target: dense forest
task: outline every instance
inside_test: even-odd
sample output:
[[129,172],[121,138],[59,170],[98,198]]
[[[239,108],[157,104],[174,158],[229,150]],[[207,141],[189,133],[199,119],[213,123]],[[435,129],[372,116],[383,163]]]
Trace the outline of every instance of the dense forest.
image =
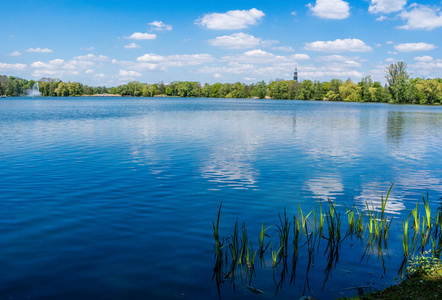
[[355,83],[349,79],[345,81],[335,79],[325,82],[306,80],[299,82],[292,80],[277,80],[267,83],[263,81],[250,84],[245,84],[240,82],[232,83],[216,83],[212,85],[207,83],[203,85],[198,82],[182,81],[175,81],[168,84],[161,83],[149,84],[134,81],[115,87],[93,87],[74,82],[64,82],[58,79],[43,78],[39,81],[27,80],[15,77],[0,76],[0,95],[13,96],[19,96],[26,95],[28,90],[32,89],[33,85],[37,82],[42,96],[58,97],[111,94],[115,95],[141,97],[150,97],[162,95],[167,96],[190,97],[229,98],[261,98],[284,99],[368,102],[412,103],[423,104],[442,104],[442,79],[411,78],[406,70],[407,66],[404,62],[399,62],[386,67],[386,73],[385,78],[387,82],[383,87],[380,82],[373,82],[370,76],[362,78],[360,82]]

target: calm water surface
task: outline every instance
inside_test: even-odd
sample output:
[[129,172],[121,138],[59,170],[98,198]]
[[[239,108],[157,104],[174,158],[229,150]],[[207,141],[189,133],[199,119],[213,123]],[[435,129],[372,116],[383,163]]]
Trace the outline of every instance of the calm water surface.
[[[383,262],[376,254],[363,257],[364,247],[357,241],[348,241],[342,246],[338,263],[324,284],[325,259],[320,252],[306,277],[307,256],[300,254],[295,282],[290,283],[290,271],[279,287],[280,274],[268,265],[264,268],[257,266],[251,285],[266,293],[256,296],[243,288],[240,276],[234,284],[226,282],[220,286],[220,299],[266,298],[297,299],[304,294],[326,299],[355,293],[349,287],[374,285],[378,288],[394,282],[403,254],[399,235],[400,219],[407,215],[424,193],[428,192],[434,211],[442,194],[442,162],[440,154],[442,147],[442,107],[295,101],[120,98],[116,99],[72,98],[43,99],[9,98],[0,102],[0,299],[215,299],[219,297],[216,282],[212,280],[214,261],[212,226],[222,200],[221,235],[231,234],[235,220],[247,223],[250,238],[255,245],[262,221],[270,225],[279,223],[278,214],[286,208],[290,219],[300,203],[304,210],[312,210],[315,198],[335,200],[342,212],[344,203],[364,208],[366,201],[379,207],[381,198],[395,182],[387,207],[388,214],[395,218]],[[277,236],[275,226],[268,233]]]

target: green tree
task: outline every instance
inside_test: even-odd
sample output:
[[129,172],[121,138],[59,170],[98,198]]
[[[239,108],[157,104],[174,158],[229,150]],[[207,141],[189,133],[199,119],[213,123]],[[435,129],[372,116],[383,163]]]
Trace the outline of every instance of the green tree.
[[208,98],[212,96],[212,85],[211,85],[207,83],[205,83],[203,88],[202,89],[202,96]]
[[309,100],[313,99],[314,91],[314,84],[309,80],[304,80],[301,84],[298,93],[298,99],[303,100]]
[[434,79],[427,79],[416,84],[416,88],[418,92],[421,96],[419,100],[421,104],[432,104],[438,102],[440,102],[442,98],[442,83],[441,83]]
[[253,93],[254,96],[259,98],[262,99],[267,95],[267,86],[265,82],[266,81],[260,81],[254,86]]
[[389,85],[389,89],[392,96],[393,101],[399,103],[405,103],[410,99],[410,94],[409,75],[407,71],[407,65],[403,61],[399,61],[401,62],[394,63],[387,67],[386,68],[386,73],[385,77]]
[[360,93],[361,87],[350,80],[346,80],[339,88],[341,97],[345,101],[360,101]]

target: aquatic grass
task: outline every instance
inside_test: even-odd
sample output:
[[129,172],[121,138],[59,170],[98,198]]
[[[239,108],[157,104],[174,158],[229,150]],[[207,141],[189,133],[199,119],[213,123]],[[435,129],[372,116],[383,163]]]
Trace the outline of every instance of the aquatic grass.
[[357,208],[356,210],[357,214],[356,225],[356,231],[359,238],[360,238],[363,236],[364,232],[364,212],[361,213]]
[[368,219],[367,230],[368,228],[369,237],[372,237],[373,233],[373,226],[374,218],[375,220],[372,210],[371,212],[367,202],[366,203]]
[[345,206],[348,222],[348,233],[350,234],[354,232],[356,227],[356,221],[355,216],[357,211],[355,202],[353,205],[351,209],[347,207],[345,203],[344,204],[344,208]]
[[[381,196],[381,205],[375,208],[374,204],[365,203],[366,210],[358,209],[354,202],[351,206],[343,203],[344,208],[337,209],[335,201],[327,199],[328,204],[323,207],[322,202],[316,199],[313,209],[306,214],[298,202],[298,209],[293,216],[293,220],[287,219],[287,210],[278,215],[279,219],[276,231],[270,232],[267,223],[261,223],[258,239],[258,249],[254,248],[248,236],[248,229],[245,222],[240,227],[237,219],[232,233],[226,239],[219,234],[220,223],[221,203],[216,221],[212,222],[216,260],[214,278],[216,275],[217,283],[229,279],[232,283],[235,279],[235,269],[239,272],[236,277],[241,276],[241,281],[248,280],[250,285],[255,270],[255,257],[260,256],[261,268],[266,268],[264,256],[270,245],[270,253],[275,282],[278,291],[283,283],[287,270],[290,232],[293,221],[293,256],[291,262],[291,284],[295,281],[298,257],[303,249],[308,254],[307,269],[304,289],[309,286],[308,275],[310,268],[314,266],[314,255],[322,251],[327,265],[324,270],[324,285],[339,261],[339,254],[341,245],[347,237],[357,236],[362,242],[367,241],[361,261],[366,257],[377,256],[378,260],[382,259],[382,265],[386,273],[386,265],[385,255],[389,256],[388,252],[387,241],[393,218],[387,215],[387,205],[393,184],[385,197]],[[439,257],[442,250],[442,205],[432,216],[430,206],[428,192],[426,197],[422,194],[422,199],[425,210],[422,216],[419,211],[419,199],[415,207],[401,223],[402,231],[401,237],[404,256],[400,270],[404,270],[408,259],[416,254],[430,249],[434,257]],[[343,221],[348,233],[341,238],[341,227]],[[323,247],[319,246],[322,239],[327,241]],[[341,212],[345,212],[346,216],[341,219]],[[272,243],[272,236],[276,239],[276,244]],[[231,251],[223,251],[227,245]],[[221,269],[224,262],[226,269]],[[306,239],[304,244],[304,235]]]
[[403,244],[404,256],[407,257],[409,256],[409,243],[408,230],[408,226],[409,220],[411,216],[411,212],[408,217],[405,221],[402,222],[403,231],[403,235],[401,236],[402,244]]
[[236,220],[233,233],[230,237],[230,241],[229,246],[231,251],[232,261],[235,265],[238,261],[239,249],[240,248],[238,232],[238,220]]
[[256,250],[254,251],[253,249],[252,242],[250,242],[249,245],[246,250],[246,264],[248,268],[253,268],[256,254],[257,251]]
[[427,191],[427,196],[426,201],[424,196],[422,193],[422,198],[425,210],[426,224],[427,228],[431,228],[431,208],[429,204],[429,200],[428,193]]
[[264,247],[264,241],[265,237],[270,238],[270,236],[265,232],[272,226],[268,227],[267,228],[267,224],[262,223],[261,225],[261,229],[260,234],[258,240],[259,244],[259,248],[258,253],[259,251],[259,255],[261,258],[264,254],[270,243],[270,240]]
[[280,225],[277,225],[279,233],[280,243],[281,248],[280,255],[283,256],[287,256],[288,250],[288,240],[291,223],[288,220],[286,213],[286,209],[284,207],[284,216],[282,219],[280,213],[279,215]]
[[278,264],[280,260],[279,256],[280,256],[279,254],[281,250],[284,247],[282,246],[277,250],[279,251],[276,251],[276,247],[274,250],[271,244],[272,265],[272,267],[275,268]]
[[222,206],[222,201],[219,207],[217,217],[216,224],[216,226],[214,222],[212,222],[213,228],[213,233],[215,241],[215,252],[217,263],[217,264],[221,264],[223,255],[222,252],[222,243],[220,242],[219,233],[219,226],[221,210]]

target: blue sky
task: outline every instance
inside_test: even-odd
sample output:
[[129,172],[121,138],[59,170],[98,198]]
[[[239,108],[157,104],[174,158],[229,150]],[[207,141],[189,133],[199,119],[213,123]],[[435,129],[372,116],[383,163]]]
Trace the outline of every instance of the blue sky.
[[377,0],[355,1],[334,0],[288,1],[216,1],[163,1],[46,1],[0,0],[3,27],[0,33],[0,74],[11,75],[37,80],[43,77],[59,78],[65,81],[77,81],[85,84],[113,86],[134,80],[150,83],[190,80],[210,83],[219,82],[242,82],[247,83],[278,78],[291,79],[294,67],[298,67],[300,80],[308,79],[324,81],[334,78],[358,80],[370,74],[374,80],[384,82],[385,66],[398,61],[405,61],[413,77],[442,77],[441,35],[442,31],[442,1]]

